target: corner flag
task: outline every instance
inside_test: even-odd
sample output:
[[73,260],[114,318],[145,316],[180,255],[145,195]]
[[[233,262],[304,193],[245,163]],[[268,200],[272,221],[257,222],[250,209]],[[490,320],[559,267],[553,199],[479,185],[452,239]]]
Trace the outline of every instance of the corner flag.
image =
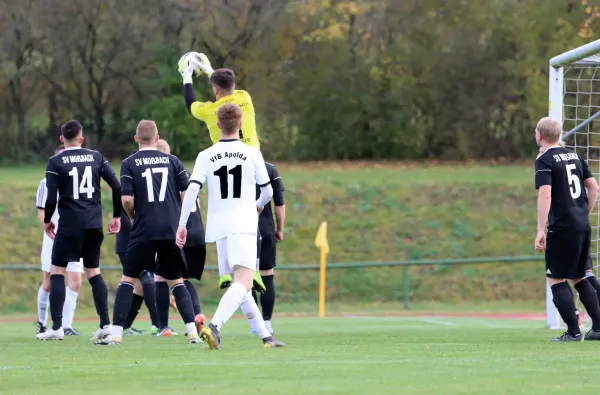
[[315,244],[320,250],[320,272],[319,295],[319,316],[324,318],[325,314],[325,303],[326,281],[326,265],[327,255],[329,252],[329,247],[327,237],[327,222],[322,222],[317,232],[315,240]]

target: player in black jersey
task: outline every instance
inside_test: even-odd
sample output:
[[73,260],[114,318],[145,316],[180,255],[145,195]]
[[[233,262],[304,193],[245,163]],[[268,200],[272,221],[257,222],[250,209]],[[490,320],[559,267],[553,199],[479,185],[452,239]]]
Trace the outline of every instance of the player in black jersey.
[[[49,159],[46,171],[48,194],[45,206],[44,224],[46,232],[54,241],[50,282],[50,309],[53,322],[52,329],[37,335],[39,340],[62,340],[64,336],[62,325],[62,314],[65,297],[65,287],[64,276],[68,262],[77,261],[82,257],[86,275],[92,288],[95,306],[100,319],[100,327],[91,340],[96,341],[109,340],[111,331],[108,310],[108,291],[99,268],[100,248],[103,240],[100,178],[104,179],[112,189],[113,207],[113,216],[108,225],[109,234],[117,234],[120,228],[121,201],[121,189],[114,172],[107,160],[99,152],[82,148],[83,141],[82,126],[75,120],[65,123],[61,128],[61,141],[65,146],[65,150]],[[58,232],[54,234],[55,224],[50,221],[57,206],[57,192],[60,196],[58,200],[59,220]]]
[[[134,329],[132,326],[143,303],[145,303],[151,319],[152,325],[150,331],[151,334],[157,334],[159,323],[156,305],[154,276],[152,272],[144,271],[135,285],[131,307],[124,324],[124,335],[139,335],[145,331]],[[119,232],[116,236],[116,242],[115,251],[122,265],[124,261],[129,239],[129,233],[132,225],[127,213],[123,210],[121,216],[121,228]]]
[[[567,279],[572,281],[581,301],[592,321],[592,329],[585,335],[585,340],[600,340],[600,307],[595,290],[585,277],[587,261],[589,254],[591,234],[589,214],[593,209],[600,193],[600,189],[587,164],[579,155],[559,145],[561,133],[561,124],[547,117],[540,120],[536,127],[536,141],[544,152],[536,158],[535,169],[535,186],[539,189],[538,202],[538,222],[535,248],[539,251],[545,250],[546,274],[552,291],[554,304],[568,328],[565,333],[552,341],[581,341],[583,337],[579,328],[574,300]],[[545,232],[547,222],[547,237]]]
[[[272,202],[274,202],[275,208],[276,228],[273,219],[272,203],[269,202],[259,216],[259,229],[261,237],[261,241],[259,251],[259,271],[266,289],[265,292],[260,294],[260,301],[262,309],[262,315],[268,331],[272,334],[274,333],[270,320],[273,312],[275,301],[274,268],[276,267],[276,243],[283,240],[283,234],[285,218],[285,202],[283,197],[284,187],[283,182],[277,170],[273,164],[265,162],[267,170],[273,190]],[[257,187],[257,200],[260,195],[260,188]],[[256,293],[252,292],[255,299],[256,299]]]
[[[184,265],[180,251],[175,242],[175,238],[181,207],[181,193],[187,189],[189,182],[187,173],[177,157],[165,154],[157,150],[158,133],[156,125],[153,121],[141,120],[137,127],[135,139],[139,146],[139,151],[124,160],[121,167],[122,197],[123,207],[132,221],[132,225],[123,268],[123,275],[116,293],[114,309],[112,340],[109,344],[120,344],[122,340],[123,326],[131,306],[134,284],[144,270],[149,269],[166,279],[176,300],[178,309],[186,326],[186,333],[191,343],[200,343],[189,292],[183,283],[181,271]],[[160,264],[155,267],[155,255],[158,255]]]
[[[182,275],[187,289],[190,294],[195,316],[195,320],[200,331],[205,321],[205,317],[201,312],[201,306],[198,294],[196,288],[189,280],[190,278],[201,279],[204,270],[206,255],[206,247],[204,229],[198,203],[196,201],[196,208],[191,214],[187,224],[188,236],[183,252],[186,263],[186,267],[182,270]],[[160,319],[160,328],[158,332],[158,336],[168,336],[176,334],[169,324],[168,316],[170,303],[168,286],[164,278],[156,275],[156,284],[157,306]],[[157,149],[162,152],[171,155],[170,146],[166,140],[160,139],[157,143]]]

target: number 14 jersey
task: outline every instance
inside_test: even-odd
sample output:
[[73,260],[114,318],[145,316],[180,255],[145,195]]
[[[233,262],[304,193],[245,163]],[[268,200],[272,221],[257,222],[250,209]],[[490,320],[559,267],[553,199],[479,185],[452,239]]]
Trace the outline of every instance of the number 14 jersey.
[[114,175],[114,171],[100,152],[79,147],[65,148],[65,150],[49,159],[46,170],[46,184],[48,189],[57,188],[59,196],[58,205],[59,221],[58,228],[66,230],[102,229],[102,215],[100,177],[105,178],[110,175]]
[[588,199],[584,183],[586,179],[593,177],[586,162],[577,154],[565,148],[557,146],[548,149],[535,160],[535,184],[537,189],[545,185],[551,185],[551,205],[548,220],[548,229],[556,229],[586,230],[590,228],[589,220]]
[[132,196],[134,200],[134,220],[130,231],[129,244],[141,241],[168,240],[175,240],[175,236],[181,211],[181,192],[186,191],[189,183],[188,175],[181,162],[176,156],[163,153],[156,149],[142,148],[122,162],[121,171],[121,180],[122,196]]
[[258,216],[256,204],[256,185],[267,186],[270,182],[263,157],[259,150],[249,146],[238,140],[222,140],[198,154],[190,182],[201,185],[208,183],[208,209],[206,223],[206,242],[214,242],[235,233],[243,233],[256,234],[258,226]]

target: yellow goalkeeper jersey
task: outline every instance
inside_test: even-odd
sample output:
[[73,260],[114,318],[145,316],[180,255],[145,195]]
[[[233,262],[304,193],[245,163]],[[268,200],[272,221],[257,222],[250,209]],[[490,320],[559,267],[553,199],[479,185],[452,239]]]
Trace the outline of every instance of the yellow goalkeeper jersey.
[[218,142],[220,138],[220,131],[217,125],[217,111],[220,106],[226,103],[230,103],[237,104],[242,109],[242,127],[240,131],[240,140],[250,146],[260,149],[260,144],[256,130],[255,113],[251,97],[245,90],[235,90],[233,94],[222,98],[214,102],[194,102],[191,106],[191,114],[196,118],[205,122],[209,130],[211,140],[214,144]]

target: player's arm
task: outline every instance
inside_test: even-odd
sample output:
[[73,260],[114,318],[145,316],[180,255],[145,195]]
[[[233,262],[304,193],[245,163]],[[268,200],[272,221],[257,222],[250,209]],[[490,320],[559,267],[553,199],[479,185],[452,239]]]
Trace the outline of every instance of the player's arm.
[[587,189],[588,205],[589,212],[591,213],[593,210],[600,194],[600,188],[595,178],[592,174],[586,161],[579,157],[583,167],[583,176],[584,184]]
[[284,188],[282,180],[276,168],[273,166],[273,171],[271,177],[271,183],[273,190],[273,200],[275,207],[276,229],[276,235],[279,240],[283,238],[283,234],[285,219],[286,210],[284,198],[283,196]]
[[183,79],[185,104],[188,111],[197,118],[203,120],[202,108],[206,105],[204,103],[196,101],[195,94],[193,88],[192,81],[194,70],[194,65],[189,62],[193,61],[210,79],[210,76],[213,72],[210,62],[205,54],[198,54],[202,62],[196,62],[193,58],[188,58],[184,55],[180,60],[178,66]]
[[58,170],[53,162],[49,161],[47,166],[46,173],[46,183],[47,193],[44,208],[44,224],[49,224],[54,213],[56,209],[57,204],[58,186]]
[[45,206],[47,194],[46,181],[42,180],[38,187],[36,198],[36,202],[37,214],[40,225],[44,227]]
[[103,157],[101,157],[102,162],[100,170],[100,175],[109,186],[111,188],[112,192],[113,213],[112,217],[120,219],[122,207],[121,204],[121,186],[116,176],[114,171],[107,160]]
[[273,189],[271,185],[271,181],[269,177],[263,157],[260,151],[257,148],[253,157],[255,169],[256,178],[256,182],[259,187],[261,192],[259,197],[256,203],[257,208],[261,211],[266,204],[270,201],[273,196]]
[[128,165],[124,161],[121,166],[121,202],[122,206],[130,220],[133,222],[135,217],[134,208],[134,182],[132,174]]
[[545,249],[545,230],[551,203],[552,173],[552,169],[550,163],[548,163],[545,157],[541,156],[536,159],[535,166],[535,185],[538,190],[537,213],[537,226],[536,249],[541,250]]

